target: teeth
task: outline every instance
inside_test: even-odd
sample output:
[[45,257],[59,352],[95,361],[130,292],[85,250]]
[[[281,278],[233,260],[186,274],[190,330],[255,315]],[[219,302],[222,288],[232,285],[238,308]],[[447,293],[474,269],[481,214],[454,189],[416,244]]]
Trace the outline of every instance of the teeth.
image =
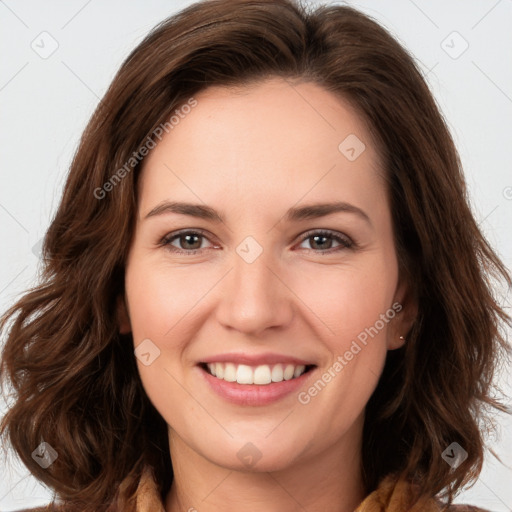
[[244,365],[238,365],[236,373],[236,379],[237,383],[242,384],[254,384],[254,373],[251,367]]
[[296,367],[295,367],[293,375],[294,379],[295,378],[299,377],[305,371],[305,367],[304,365],[300,365]]
[[271,380],[274,382],[279,382],[283,380],[284,376],[284,374],[283,369],[281,364],[278,364],[273,367],[271,374]]
[[277,364],[272,366],[268,365],[262,365],[255,367],[241,364],[237,365],[230,363],[208,363],[207,366],[210,373],[220,379],[230,382],[236,382],[240,384],[249,384],[264,385],[285,380],[289,380],[301,376],[305,371],[305,365]]
[[257,366],[254,372],[254,377],[253,382],[261,385],[268,384],[272,382],[271,373],[271,368],[267,365]]
[[223,379],[226,381],[231,382],[235,382],[236,380],[236,366],[232,363],[227,363],[225,366]]
[[284,374],[284,380],[289,380],[293,378],[295,369],[293,365],[288,365],[285,367]]
[[219,377],[218,378],[222,379],[224,375],[224,366],[220,363],[216,363],[215,366],[215,376]]

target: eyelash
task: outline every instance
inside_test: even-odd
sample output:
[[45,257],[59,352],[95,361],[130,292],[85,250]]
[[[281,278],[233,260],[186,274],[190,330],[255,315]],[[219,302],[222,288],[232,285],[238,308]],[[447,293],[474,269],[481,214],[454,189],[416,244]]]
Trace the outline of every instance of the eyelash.
[[[327,250],[307,249],[305,250],[314,252],[318,254],[329,254],[340,251],[344,249],[354,249],[358,247],[355,242],[345,235],[339,235],[332,231],[319,229],[321,230],[310,230],[303,235],[299,243],[301,244],[305,241],[316,236],[320,236],[330,238],[340,244],[338,247],[331,248]],[[184,230],[179,232],[166,235],[161,241],[159,245],[166,247],[171,252],[177,254],[184,254],[188,256],[194,255],[204,249],[185,250],[172,246],[171,242],[185,235],[198,235],[203,238],[208,239],[204,231],[198,229],[193,230]]]

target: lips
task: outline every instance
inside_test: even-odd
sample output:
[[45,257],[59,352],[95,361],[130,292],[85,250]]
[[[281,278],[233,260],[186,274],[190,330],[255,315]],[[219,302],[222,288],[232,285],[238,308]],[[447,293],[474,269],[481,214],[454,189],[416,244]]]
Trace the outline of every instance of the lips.
[[226,400],[241,405],[266,405],[285,397],[304,384],[305,378],[309,380],[310,374],[317,366],[310,361],[281,354],[266,353],[258,355],[242,354],[220,354],[206,358],[197,365],[200,371],[213,391]]

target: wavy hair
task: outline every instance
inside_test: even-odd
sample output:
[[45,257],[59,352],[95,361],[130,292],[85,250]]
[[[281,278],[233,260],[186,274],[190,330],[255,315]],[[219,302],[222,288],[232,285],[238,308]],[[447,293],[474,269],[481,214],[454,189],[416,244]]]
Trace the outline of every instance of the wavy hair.
[[[142,161],[131,161],[146,141],[156,142],[155,130],[195,94],[211,86],[245,86],[275,76],[293,82],[314,82],[351,104],[367,123],[381,155],[389,193],[400,276],[408,281],[418,306],[418,316],[403,348],[388,352],[384,371],[367,406],[363,437],[363,481],[369,494],[386,475],[395,472],[417,483],[420,496],[439,496],[451,502],[457,491],[475,481],[482,468],[489,411],[510,411],[493,395],[499,358],[511,356],[502,326],[512,323],[496,299],[495,281],[512,285],[512,278],[479,229],[470,208],[460,160],[447,125],[414,59],[387,31],[371,18],[348,6],[324,5],[312,9],[293,0],[210,0],[193,4],[157,25],[124,61],[85,129],[73,159],[58,208],[43,241],[43,269],[39,283],[29,290],[1,317],[0,329],[5,336],[0,369],[3,386],[7,384],[12,402],[0,425],[0,431],[33,475],[53,490],[61,500],[87,511],[112,510],[121,480],[132,481],[127,494],[133,493],[146,463],[152,466],[163,498],[173,479],[166,423],[149,401],[138,375],[131,336],[119,334],[115,303],[124,292],[124,269],[136,217],[136,189]],[[43,440],[55,448],[59,458],[44,470],[30,456]],[[440,455],[454,441],[468,452],[467,459],[453,470]]]

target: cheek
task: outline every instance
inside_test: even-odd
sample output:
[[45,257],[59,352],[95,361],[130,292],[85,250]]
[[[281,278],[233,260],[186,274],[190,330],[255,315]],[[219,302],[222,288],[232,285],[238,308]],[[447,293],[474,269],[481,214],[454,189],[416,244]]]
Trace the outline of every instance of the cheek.
[[[342,424],[348,419],[344,416],[350,411],[355,414],[362,410],[377,384],[386,359],[388,330],[397,312],[392,308],[398,273],[392,254],[375,253],[366,258],[359,260],[357,265],[331,266],[320,267],[306,279],[296,280],[293,289],[311,311],[310,315],[311,321],[320,326],[317,332],[319,340],[329,352],[331,357],[323,374],[319,375],[320,381],[313,389],[306,389],[301,403],[310,404],[319,413],[328,414],[333,424]],[[327,404],[337,404],[327,408]]]
[[[314,273],[305,273],[290,286],[311,312],[310,317],[317,317],[321,330],[325,335],[324,339],[329,345],[331,350],[344,351],[356,337],[364,341],[364,334],[370,329],[374,335],[372,339],[378,337],[372,328],[376,326],[379,338],[384,339],[389,322],[394,317],[394,311],[390,312],[396,287],[397,272],[392,264],[387,265],[384,259],[368,258],[368,265],[346,266],[319,266]],[[382,314],[386,318],[382,322]]]
[[133,339],[135,348],[150,340],[158,348],[149,348],[153,358],[153,351],[156,356],[148,366],[139,357],[137,361],[138,370],[144,388],[150,400],[168,423],[172,424],[176,421],[171,412],[178,409],[182,411],[191,409],[190,397],[179,383],[183,382],[186,368],[183,366],[189,341],[194,335],[194,316],[199,306],[198,302],[213,285],[201,274],[193,271],[191,267],[176,268],[157,262],[143,261],[139,260],[136,264],[129,265],[125,277],[125,284]]
[[[149,366],[137,360],[138,369],[144,387],[150,399],[158,410],[164,415],[178,407],[190,408],[190,397],[178,382],[183,382],[190,366],[195,364],[188,355],[194,339],[198,334],[205,316],[205,309],[208,304],[208,295],[222,276],[223,270],[217,271],[206,264],[202,266],[203,271],[198,271],[198,267],[193,265],[171,265],[165,262],[137,259],[134,252],[133,263],[128,265],[125,277],[125,283],[133,341],[136,348],[149,339],[157,348],[152,347],[157,356]],[[165,417],[170,424],[171,418]]]
[[203,273],[192,271],[192,267],[186,268],[168,267],[160,263],[153,265],[141,265],[128,269],[126,276],[126,291],[130,307],[130,317],[133,335],[135,343],[146,337],[153,338],[161,342],[178,338],[170,335],[175,330],[182,330],[201,299],[215,283],[213,276]]
[[331,357],[314,382],[304,389],[298,399],[312,418],[323,417],[326,427],[321,427],[321,435],[328,439],[334,440],[336,433],[347,428],[363,410],[377,384],[385,362],[387,352],[386,337],[388,328],[396,313],[392,308],[395,286],[395,273],[382,271],[387,266],[375,263],[364,269],[360,268],[331,269],[316,273],[315,277],[301,287],[297,284],[298,293],[314,314],[321,320],[318,339],[329,352]]
[[160,263],[143,263],[139,261],[136,265],[128,266],[125,278],[125,282],[134,347],[136,351],[143,351],[139,347],[148,346],[152,361],[147,366],[142,358],[138,357],[137,364],[142,383],[150,399],[159,411],[169,411],[178,406],[183,406],[183,391],[177,383],[183,381],[185,358],[187,351],[188,342],[193,335],[193,320],[199,300],[208,290],[208,283],[195,272],[186,269],[170,268]]

